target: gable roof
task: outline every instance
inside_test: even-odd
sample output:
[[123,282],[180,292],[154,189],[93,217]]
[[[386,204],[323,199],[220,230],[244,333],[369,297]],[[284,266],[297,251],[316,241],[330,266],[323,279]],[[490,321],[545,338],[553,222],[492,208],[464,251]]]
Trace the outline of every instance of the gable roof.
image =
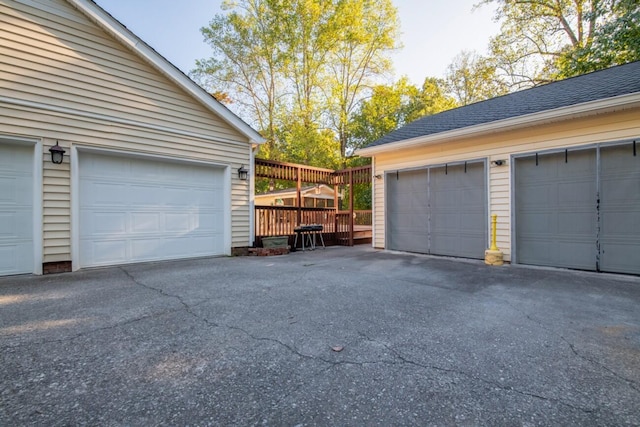
[[398,129],[373,142],[356,153],[362,155],[371,155],[377,152],[399,147],[404,142],[408,145],[433,142],[440,142],[445,138],[461,137],[502,130],[519,126],[530,126],[539,122],[547,122],[580,115],[593,114],[606,108],[622,108],[640,104],[640,61],[639,61],[559,81],[475,103],[421,118]]
[[246,137],[250,143],[260,144],[265,142],[264,138],[254,129],[213,97],[176,67],[137,36],[111,15],[103,9],[92,0],[67,0],[67,2],[77,9],[95,23],[122,43],[164,75],[236,130]]

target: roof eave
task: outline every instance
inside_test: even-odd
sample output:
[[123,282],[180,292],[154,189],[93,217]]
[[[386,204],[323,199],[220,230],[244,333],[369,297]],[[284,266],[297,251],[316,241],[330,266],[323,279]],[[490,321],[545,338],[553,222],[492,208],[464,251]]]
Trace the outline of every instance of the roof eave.
[[155,68],[181,87],[227,123],[247,138],[250,144],[261,144],[266,141],[259,133],[216,100],[202,88],[180,71],[176,67],[150,47],[141,39],[110,15],[98,5],[90,0],[66,0],[106,31],[111,34],[134,51]]
[[394,150],[410,148],[440,143],[455,139],[475,137],[493,133],[537,125],[544,123],[551,123],[565,120],[640,106],[640,92],[629,94],[573,105],[491,122],[409,139],[397,141],[356,150],[355,154],[365,157],[372,157],[378,154]]

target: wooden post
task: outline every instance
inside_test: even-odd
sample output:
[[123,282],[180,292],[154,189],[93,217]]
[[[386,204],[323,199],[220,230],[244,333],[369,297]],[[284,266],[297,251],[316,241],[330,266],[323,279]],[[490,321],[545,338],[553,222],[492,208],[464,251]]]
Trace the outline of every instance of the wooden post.
[[349,222],[350,226],[349,235],[349,246],[354,246],[354,199],[353,176],[353,169],[350,168],[349,171]]
[[302,183],[301,168],[299,165],[297,168],[297,204],[298,208],[297,213],[297,225],[300,226],[302,221],[301,197],[301,189]]
[[338,188],[339,188],[338,182],[339,182],[338,176],[334,175],[333,177],[334,193],[334,228],[336,244],[340,244],[339,237],[340,237],[339,232],[339,224],[338,220],[339,204]]

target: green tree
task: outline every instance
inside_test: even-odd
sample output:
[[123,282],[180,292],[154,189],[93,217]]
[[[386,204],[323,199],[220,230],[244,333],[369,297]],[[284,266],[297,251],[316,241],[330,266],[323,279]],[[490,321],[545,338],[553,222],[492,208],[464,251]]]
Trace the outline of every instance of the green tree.
[[[619,25],[624,24],[622,20],[615,20],[616,10],[619,0],[485,0],[480,3],[498,5],[496,19],[503,21],[500,34],[492,39],[490,45],[491,54],[512,88],[532,86],[553,80],[558,73],[559,62],[564,58],[571,58],[575,52],[588,52],[602,27],[609,22],[615,22]],[[621,0],[630,3],[637,10],[637,0]]]
[[[308,163],[325,167],[333,162],[333,152],[345,154],[349,120],[357,104],[375,80],[389,70],[390,64],[385,53],[394,48],[398,29],[397,13],[390,0],[239,0],[235,2],[225,0],[223,7],[226,13],[215,16],[208,27],[202,29],[205,39],[212,48],[213,57],[198,61],[192,75],[210,90],[227,94],[230,107],[243,118],[263,132],[269,142],[261,148],[260,156],[283,160],[295,160],[303,152],[314,152],[319,155],[310,159]],[[322,155],[311,149],[309,141],[320,141]],[[331,136],[335,148],[329,148]]]
[[289,126],[280,128],[277,136],[281,146],[282,152],[286,153],[286,161],[296,163],[310,165],[332,169],[336,169],[340,166],[341,160],[339,149],[336,143],[334,134],[329,130],[307,125],[300,121],[294,121]]
[[283,17],[282,9],[278,1],[245,0],[237,4],[229,0],[225,0],[221,6],[229,13],[215,16],[208,26],[201,29],[204,39],[212,49],[212,57],[197,61],[196,68],[191,74],[212,92],[224,92],[238,114],[247,119],[262,132],[268,141],[265,148],[269,150],[275,150],[276,117],[281,101],[281,93],[284,87],[283,77],[281,72],[282,64],[286,62],[286,53],[279,47],[281,43],[278,29],[282,27]]
[[592,42],[583,47],[576,49],[570,49],[561,55],[557,62],[558,72],[556,78],[564,78],[582,74],[626,63],[640,60],[640,6],[636,0],[623,0],[614,5],[614,14],[603,24],[595,29]]
[[334,46],[328,66],[332,74],[328,101],[331,122],[339,140],[341,156],[346,157],[349,138],[349,122],[359,103],[377,78],[391,70],[391,62],[385,54],[398,47],[396,41],[399,30],[399,22],[396,9],[390,0],[337,0],[333,23],[336,36]]
[[421,89],[410,83],[406,77],[402,78],[392,85],[378,85],[373,87],[371,96],[360,104],[350,123],[350,138],[348,146],[348,152],[363,147],[392,131],[423,116],[453,108],[457,105],[453,99],[445,94],[444,81],[433,78],[426,78]]
[[508,92],[508,87],[504,80],[498,75],[497,66],[488,58],[480,56],[473,52],[464,51],[455,57],[453,61],[448,67],[445,79],[448,92],[456,101],[460,105],[465,105],[502,95]]

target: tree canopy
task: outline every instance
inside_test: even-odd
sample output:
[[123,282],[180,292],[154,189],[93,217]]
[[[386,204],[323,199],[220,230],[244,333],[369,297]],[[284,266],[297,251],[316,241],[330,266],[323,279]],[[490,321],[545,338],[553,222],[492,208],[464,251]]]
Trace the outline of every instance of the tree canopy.
[[421,89],[410,83],[406,77],[402,77],[396,83],[389,85],[378,85],[373,88],[371,97],[361,103],[351,122],[350,140],[348,149],[352,151],[378,139],[390,132],[425,115],[437,113],[457,106],[455,100],[446,94],[444,81],[436,78],[426,78]]
[[223,0],[223,13],[216,15],[201,32],[212,50],[212,57],[198,61],[192,75],[219,100],[226,104],[263,134],[267,140],[258,154],[262,157],[332,168],[361,164],[367,159],[354,159],[350,156],[355,150],[420,117],[504,94],[519,89],[640,59],[640,5],[637,0],[481,0],[480,6],[494,6],[502,30],[490,40],[486,55],[464,51],[453,57],[443,79],[426,77],[421,87],[411,84],[406,77],[390,83],[391,62],[388,53],[398,48],[399,24],[397,10],[389,0]]
[[463,51],[453,59],[447,70],[446,77],[446,88],[459,105],[466,105],[501,95],[506,94],[509,90],[508,86],[498,73],[497,67],[492,59],[477,55],[475,52]]
[[226,13],[216,15],[207,27],[202,29],[205,40],[212,48],[212,57],[198,61],[192,75],[211,91],[225,94],[226,100],[234,105],[234,110],[259,130],[268,140],[260,155],[267,158],[310,162],[317,166],[335,167],[345,158],[349,136],[349,121],[370,87],[392,69],[387,54],[397,47],[399,24],[396,10],[390,0],[239,0],[234,2],[225,0],[223,7]]
[[501,32],[490,41],[490,56],[500,70],[500,74],[509,85],[512,90],[532,86],[568,76],[599,69],[637,59],[640,55],[640,38],[638,34],[638,10],[640,6],[636,0],[485,0],[479,3],[497,5],[496,19],[502,21]]

